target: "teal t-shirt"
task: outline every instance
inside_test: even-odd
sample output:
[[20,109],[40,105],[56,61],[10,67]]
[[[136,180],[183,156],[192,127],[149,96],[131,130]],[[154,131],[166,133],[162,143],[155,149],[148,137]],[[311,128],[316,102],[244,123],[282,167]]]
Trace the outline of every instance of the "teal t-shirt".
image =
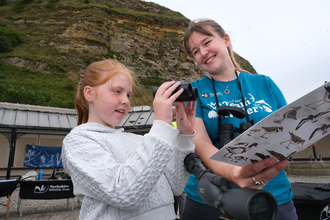
[[[286,105],[286,101],[282,93],[276,84],[268,76],[257,74],[249,74],[241,72],[239,76],[242,92],[250,119],[256,123],[275,111],[280,108]],[[219,139],[217,107],[212,84],[212,80],[206,76],[191,83],[193,87],[196,87],[198,91],[198,96],[196,113],[196,117],[202,118],[204,122],[210,138],[215,146],[219,149]],[[237,79],[229,82],[222,82],[214,81],[214,84],[219,102],[219,106],[234,106],[244,108],[239,88]],[[292,198],[291,184],[287,178],[285,171],[282,171],[262,188],[273,194],[279,205],[289,202]],[[199,195],[197,189],[198,181],[192,173],[186,185],[185,191],[189,197],[189,198],[201,203],[206,204]],[[242,119],[238,119],[230,115],[231,116],[222,118],[222,123],[229,123],[233,124],[234,133],[239,132],[239,123],[246,122],[246,118]],[[223,92],[229,83],[228,89],[230,90],[229,95]]]

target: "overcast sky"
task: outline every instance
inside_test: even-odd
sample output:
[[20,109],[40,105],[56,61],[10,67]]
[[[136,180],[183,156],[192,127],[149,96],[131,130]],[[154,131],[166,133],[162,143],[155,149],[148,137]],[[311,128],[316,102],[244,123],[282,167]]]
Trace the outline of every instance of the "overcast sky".
[[210,18],[216,21],[224,28],[231,38],[234,51],[246,59],[251,63],[258,73],[270,76],[280,88],[289,104],[304,95],[324,84],[325,81],[330,81],[330,0],[278,0],[274,1],[264,0],[160,0],[153,0],[153,2],[166,7],[174,11],[179,12],[189,19],[193,20],[201,18]]

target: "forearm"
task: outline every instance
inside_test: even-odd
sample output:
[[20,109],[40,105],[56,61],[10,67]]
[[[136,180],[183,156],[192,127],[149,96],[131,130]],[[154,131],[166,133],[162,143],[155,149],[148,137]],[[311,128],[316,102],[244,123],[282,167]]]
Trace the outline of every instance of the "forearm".
[[193,141],[194,134],[192,135],[178,135],[175,145],[175,148],[174,153],[166,168],[165,174],[172,188],[174,195],[180,195],[183,191],[187,181],[188,181],[190,174],[186,169],[184,165],[184,160],[187,155],[194,152],[195,147]]
[[215,173],[226,178],[230,182],[242,188],[253,188],[260,189],[263,187],[255,184],[251,177],[256,177],[259,181],[263,181],[265,183],[269,182],[273,178],[286,167],[288,166],[289,162],[285,160],[277,162],[277,159],[273,157],[268,158],[253,164],[248,165],[244,167],[241,167],[217,161],[209,159],[209,157],[219,150],[211,144],[204,141],[198,140],[194,140],[196,149],[196,153],[201,159],[207,168],[208,168]]

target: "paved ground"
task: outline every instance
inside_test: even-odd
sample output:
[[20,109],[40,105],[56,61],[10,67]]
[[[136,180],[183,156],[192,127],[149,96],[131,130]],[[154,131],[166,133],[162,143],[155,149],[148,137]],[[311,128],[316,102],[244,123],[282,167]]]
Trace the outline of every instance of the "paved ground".
[[[17,220],[15,219],[28,220],[75,220],[79,219],[79,209],[76,197],[74,200],[74,209],[72,212],[72,201],[73,200],[69,199],[68,209],[67,206],[67,199],[51,200],[25,200],[23,208],[22,216],[20,217],[17,211],[18,200],[19,188],[17,188],[12,195],[11,199],[10,210],[8,219]],[[0,219],[6,219],[7,207],[0,205]],[[0,204],[7,204],[7,197],[0,197]]]
[[[67,199],[55,200],[26,200],[24,203],[24,207],[22,216],[21,218],[17,212],[18,196],[19,188],[14,191],[12,195],[9,217],[8,219],[12,219],[29,220],[74,220],[78,219],[79,213],[79,207],[76,198],[73,212],[71,209],[71,199],[69,202],[69,208],[67,209]],[[330,176],[326,177],[317,177],[295,176],[288,176],[290,182],[296,182],[319,183],[323,183],[327,184],[330,183]],[[0,205],[0,219],[7,219],[6,217],[7,207]],[[7,197],[0,197],[0,204],[7,204]]]

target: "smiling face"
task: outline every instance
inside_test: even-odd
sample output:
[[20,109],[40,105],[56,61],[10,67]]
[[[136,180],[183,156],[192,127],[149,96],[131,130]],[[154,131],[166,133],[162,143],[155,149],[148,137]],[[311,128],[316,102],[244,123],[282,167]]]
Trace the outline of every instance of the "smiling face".
[[217,74],[225,71],[229,68],[233,68],[233,65],[228,52],[228,48],[230,45],[230,37],[226,34],[224,38],[220,37],[217,33],[212,30],[209,30],[213,36],[210,36],[194,31],[189,38],[188,42],[190,49],[192,55],[197,63],[202,69],[211,74]]
[[113,127],[119,125],[128,113],[130,109],[130,98],[133,92],[132,89],[132,83],[125,74],[119,73],[113,77],[109,80],[103,84],[99,86],[93,87],[86,86],[84,90],[85,97],[89,104],[89,117],[88,122],[94,122],[102,124],[109,127]]

